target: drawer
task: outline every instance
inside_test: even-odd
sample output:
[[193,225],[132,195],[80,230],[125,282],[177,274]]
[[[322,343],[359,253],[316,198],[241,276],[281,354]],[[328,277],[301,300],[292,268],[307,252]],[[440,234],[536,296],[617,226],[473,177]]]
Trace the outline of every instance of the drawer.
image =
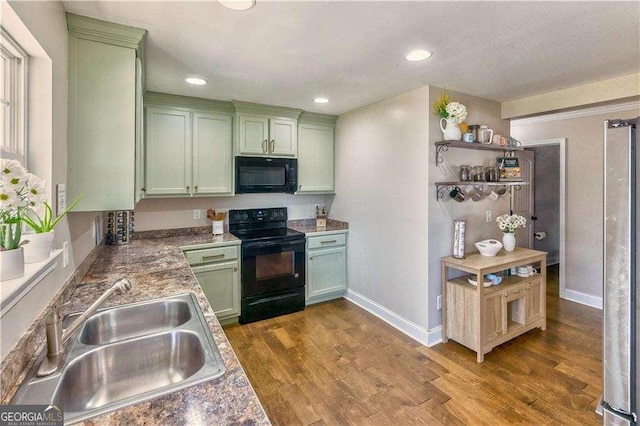
[[335,246],[346,245],[346,234],[333,234],[332,235],[308,237],[308,244],[307,242],[308,249],[313,249],[330,247]]
[[238,246],[230,246],[228,247],[210,248],[185,251],[185,255],[190,265],[226,261],[238,258]]
[[525,293],[525,285],[526,284],[523,283],[516,285],[510,287],[505,290],[506,291],[506,295],[507,301],[509,301],[524,297]]

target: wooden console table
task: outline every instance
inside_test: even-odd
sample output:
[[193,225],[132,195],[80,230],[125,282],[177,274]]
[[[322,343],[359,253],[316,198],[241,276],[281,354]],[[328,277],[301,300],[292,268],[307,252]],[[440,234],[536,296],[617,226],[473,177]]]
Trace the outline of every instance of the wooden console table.
[[[447,342],[449,338],[477,352],[477,362],[483,362],[485,354],[489,352],[495,347],[536,327],[546,330],[546,252],[522,248],[518,248],[509,253],[502,250],[494,257],[483,256],[478,253],[472,253],[463,259],[447,257],[441,259],[442,298],[442,330],[443,342]],[[527,278],[515,276],[504,277],[502,283],[496,286],[482,287],[484,275],[515,267],[533,264],[539,272]],[[473,274],[454,278],[448,278],[449,268]],[[468,283],[469,276],[475,276],[478,287]]]

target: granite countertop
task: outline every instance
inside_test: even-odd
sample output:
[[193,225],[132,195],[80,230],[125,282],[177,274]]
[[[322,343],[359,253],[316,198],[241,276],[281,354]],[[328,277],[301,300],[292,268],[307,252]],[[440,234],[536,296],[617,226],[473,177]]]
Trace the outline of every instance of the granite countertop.
[[348,232],[348,223],[332,219],[327,219],[327,227],[316,227],[316,219],[303,219],[301,220],[291,220],[287,222],[287,226],[292,229],[308,235],[327,233]]
[[222,377],[90,419],[85,423],[94,425],[109,424],[271,424],[202,290],[198,284],[180,248],[186,246],[205,244],[209,246],[239,244],[239,240],[230,233],[215,237],[210,234],[201,234],[163,238],[134,240],[131,244],[119,246],[106,246],[91,267],[65,306],[65,314],[84,310],[119,278],[125,277],[134,285],[128,293],[112,297],[104,306],[113,306],[186,293],[194,293],[204,314],[213,337],[222,357],[226,370]]

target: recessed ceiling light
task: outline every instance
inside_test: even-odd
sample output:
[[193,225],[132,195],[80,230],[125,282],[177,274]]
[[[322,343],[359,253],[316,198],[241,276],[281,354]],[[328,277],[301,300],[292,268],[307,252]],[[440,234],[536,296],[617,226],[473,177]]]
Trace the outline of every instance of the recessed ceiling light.
[[329,99],[322,97],[318,97],[314,99],[314,102],[320,104],[324,104],[329,103]]
[[201,78],[191,77],[185,79],[186,82],[193,85],[203,85],[207,84],[207,81]]
[[410,52],[410,53],[405,56],[406,60],[414,62],[426,60],[432,56],[432,52],[424,50],[414,50]]
[[242,11],[250,9],[255,6],[256,2],[255,0],[218,0],[220,4],[229,9],[238,11]]

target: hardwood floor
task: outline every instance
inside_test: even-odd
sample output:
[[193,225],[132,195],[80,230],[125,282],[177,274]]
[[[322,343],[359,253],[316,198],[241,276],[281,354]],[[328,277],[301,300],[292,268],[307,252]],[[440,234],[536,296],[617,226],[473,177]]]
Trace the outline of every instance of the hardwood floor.
[[601,392],[602,311],[558,298],[557,266],[549,269],[547,308],[548,320],[546,332],[536,329],[498,347],[486,355],[484,363],[478,364],[474,352],[452,341],[428,349],[352,303],[342,299],[308,307],[302,312],[245,325],[225,327],[226,333],[271,421],[277,425],[330,425],[357,424],[361,425],[456,424],[490,425],[512,423],[537,424],[601,424],[603,420],[593,412]]

